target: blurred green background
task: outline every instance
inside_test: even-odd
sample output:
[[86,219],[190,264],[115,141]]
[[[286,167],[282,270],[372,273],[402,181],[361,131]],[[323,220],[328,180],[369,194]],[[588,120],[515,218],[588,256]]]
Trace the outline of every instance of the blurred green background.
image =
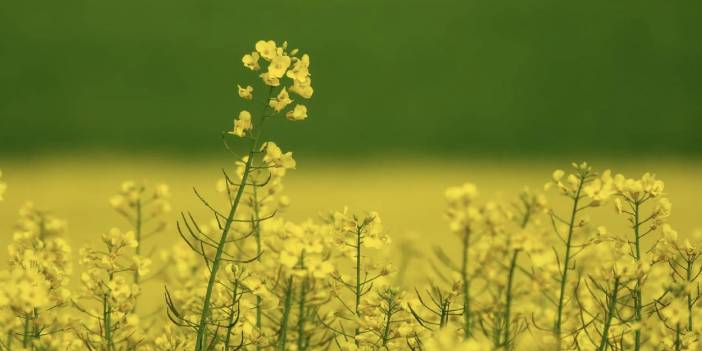
[[556,0],[448,1],[306,0],[302,1],[148,0],[99,1],[89,0],[45,1],[2,1],[0,5],[0,154],[26,156],[65,151],[101,151],[148,152],[190,156],[222,149],[217,133],[228,128],[241,105],[233,85],[255,81],[254,75],[241,66],[240,58],[259,39],[287,40],[311,55],[315,92],[308,121],[271,130],[271,137],[295,151],[322,155],[353,156],[369,152],[435,155],[589,155],[700,156],[702,151],[699,134],[702,127],[702,48],[700,44],[702,1],[592,1],[576,2]]

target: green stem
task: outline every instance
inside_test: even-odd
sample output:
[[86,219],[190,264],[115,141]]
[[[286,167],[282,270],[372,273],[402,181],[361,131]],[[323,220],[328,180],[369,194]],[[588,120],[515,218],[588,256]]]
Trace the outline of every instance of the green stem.
[[281,322],[279,339],[278,350],[281,351],[285,351],[286,344],[287,340],[287,332],[289,316],[292,303],[293,279],[292,274],[288,279],[283,314]]
[[26,315],[25,318],[24,324],[23,339],[23,347],[26,348],[29,346],[29,327],[31,319],[30,315]]
[[[640,206],[638,199],[634,204],[634,221],[635,249],[635,259],[638,263],[641,259],[640,241],[641,239],[639,230],[640,226],[639,218]],[[635,321],[640,325],[642,318],[642,286],[641,288],[642,281],[641,277],[638,277],[634,291],[635,297]],[[641,329],[637,328],[635,331],[635,351],[639,351],[641,347]]]
[[504,320],[503,322],[505,326],[504,333],[504,350],[510,350],[511,346],[511,308],[513,300],[512,292],[515,272],[518,255],[521,250],[514,250],[510,263],[509,270],[508,281],[506,293],[506,303],[505,307]]
[[[687,331],[691,332],[693,327],[693,323],[692,312],[694,303],[692,297],[692,293],[691,291],[687,293],[688,320]],[[686,271],[688,286],[691,284],[693,279],[692,274],[692,261],[689,257],[687,260],[687,271]]]
[[112,338],[111,331],[112,333],[111,316],[111,308],[109,302],[109,298],[108,294],[103,294],[103,308],[104,340],[107,351],[112,350]]
[[501,338],[502,334],[501,329],[501,321],[499,320],[500,316],[497,314],[495,314],[495,320],[493,334],[493,342],[494,350],[498,350],[500,346],[501,342]]
[[463,307],[464,329],[464,339],[472,338],[472,316],[471,305],[470,286],[471,282],[468,275],[470,236],[470,230],[466,229],[463,236],[462,247],[462,260],[461,275],[463,282]]
[[225,339],[225,351],[229,351],[229,346],[231,334],[231,330],[233,329],[234,325],[234,320],[236,312],[235,307],[237,304],[237,299],[238,281],[236,281],[234,285],[232,296],[232,304],[230,308],[229,321],[227,329],[227,333]]
[[[260,261],[260,259],[262,248],[262,242],[259,219],[260,219],[260,208],[258,203],[257,186],[253,186],[254,224],[255,235],[256,241],[256,249],[257,261]],[[256,298],[256,327],[259,332],[262,327],[262,298],[257,295]],[[259,351],[261,350],[261,346],[257,344],[256,346],[256,350]]]
[[443,329],[447,324],[449,316],[450,304],[448,300],[448,299],[443,302],[441,306],[440,323],[440,329]]
[[385,326],[383,331],[382,342],[382,346],[386,346],[389,340],[389,336],[392,318],[395,307],[394,302],[395,298],[394,294],[390,293],[386,297],[387,307]]
[[[520,251],[519,249],[515,249],[513,252],[509,267],[508,280],[505,301],[505,309],[504,320],[505,328],[503,344],[504,344],[504,350],[509,351],[511,348],[511,308],[513,301],[513,285],[518,256]],[[525,213],[521,223],[521,228],[525,229],[531,217],[532,207],[530,203],[525,200]]]
[[[361,257],[362,235],[362,228],[358,227],[356,231],[356,266],[355,297],[355,313],[356,317],[360,317],[359,309],[362,291],[361,276]],[[356,328],[355,335],[359,335],[359,328]]]
[[[41,331],[40,327],[37,322],[33,323],[33,339],[39,340],[37,339],[39,339],[41,335]],[[36,308],[34,308],[33,313],[33,320],[38,322],[39,318],[39,310]]]
[[[227,240],[229,232],[231,228],[250,173],[254,157],[259,147],[259,142],[263,127],[266,117],[263,115],[259,126],[259,130],[253,140],[252,146],[248,155],[241,181],[223,228],[221,237],[217,247],[215,255],[210,272],[206,293],[203,301],[203,305],[197,332],[197,336],[195,346],[195,351],[204,351],[205,342],[205,338],[210,311],[212,294],[216,281],[216,277],[221,263],[221,259]],[[269,90],[268,99],[270,99],[272,88]]]
[[306,349],[305,340],[305,307],[305,302],[307,291],[307,281],[303,280],[300,288],[299,307],[298,329],[297,342],[297,351],[303,351]]
[[680,325],[678,322],[676,325],[676,329],[675,344],[674,342],[675,347],[675,351],[680,351],[682,350],[681,331]]
[[581,175],[579,179],[579,184],[574,199],[571,215],[566,243],[566,249],[563,261],[563,267],[560,284],[559,299],[557,313],[557,319],[554,328],[554,335],[559,349],[560,351],[562,327],[562,319],[565,297],[565,287],[566,289],[570,260],[570,254],[572,243],[572,239],[578,210],[578,206],[583,186],[585,180],[585,176]]
[[599,351],[605,351],[607,347],[609,335],[608,337],[609,330],[611,326],[611,322],[615,313],[617,297],[618,297],[619,283],[619,277],[615,277],[614,287],[611,295],[609,298],[609,303],[607,311],[607,315],[604,326],[601,340],[600,344],[598,348]]
[[[136,209],[135,230],[135,234],[137,245],[135,249],[135,255],[139,257],[141,252],[142,238],[142,212],[141,199],[138,199],[136,203]],[[139,284],[140,279],[138,269],[134,273],[133,278],[134,284]],[[135,305],[134,309],[135,311],[136,307]]]

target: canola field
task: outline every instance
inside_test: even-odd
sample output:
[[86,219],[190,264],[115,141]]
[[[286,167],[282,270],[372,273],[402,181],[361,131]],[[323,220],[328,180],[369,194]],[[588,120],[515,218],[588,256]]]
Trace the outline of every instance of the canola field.
[[293,128],[316,115],[306,105],[313,96],[310,56],[283,43],[261,39],[241,59],[242,69],[251,74],[248,83],[237,82],[235,91],[243,106],[221,137],[225,153],[213,160],[185,160],[107,155],[91,155],[3,160],[0,187],[0,223],[7,256],[0,270],[0,350],[196,350],[478,351],[483,350],[693,350],[702,348],[700,319],[702,231],[697,230],[702,164],[689,160],[635,158],[627,160],[558,161],[370,158],[309,159],[268,138],[266,127]]
[[[365,160],[349,164],[331,160],[307,159],[299,154],[299,169],[290,173],[284,190],[292,202],[283,214],[288,220],[299,221],[317,217],[327,209],[375,210],[382,215],[385,227],[393,242],[379,257],[398,268],[403,265],[402,281],[397,283],[408,291],[435,283],[433,247],[441,247],[453,258],[460,259],[460,250],[456,249],[457,237],[451,233],[446,216],[447,206],[443,191],[450,186],[470,181],[478,185],[481,199],[511,201],[526,186],[539,191],[550,177],[549,172],[563,163],[556,160],[535,162],[515,160],[501,164],[485,160]],[[0,207],[1,247],[8,247],[17,228],[18,211],[27,201],[67,222],[64,237],[73,250],[72,262],[74,266],[68,288],[81,290],[76,253],[81,246],[99,246],[102,234],[114,227],[129,229],[129,225],[110,205],[109,198],[118,192],[123,181],[132,180],[145,184],[167,183],[170,187],[171,211],[162,216],[167,228],[143,243],[156,266],[168,265],[168,258],[163,256],[181,240],[175,227],[179,212],[192,209],[200,215],[207,216],[192,191],[193,185],[206,194],[215,194],[219,168],[228,166],[226,162],[211,160],[187,162],[177,160],[113,155],[69,156],[58,155],[50,158],[27,160],[12,159],[4,162],[3,182],[11,184]],[[636,160],[617,164],[623,174],[641,174],[649,169],[655,169],[659,177],[666,180],[666,192],[674,204],[670,220],[685,238],[701,227],[697,218],[699,211],[695,204],[702,194],[702,186],[698,181],[702,175],[702,164],[688,161]],[[147,321],[155,315],[164,315],[166,306],[163,296],[164,279],[160,276],[143,283],[139,298],[142,313]],[[596,223],[611,228],[626,229],[628,225],[620,218],[613,218],[614,206],[608,205],[592,214]],[[539,350],[541,341],[528,333],[523,335],[516,349]],[[5,250],[0,254],[2,270],[8,268],[8,257]],[[554,206],[566,203],[551,193],[548,199]],[[604,158],[593,163],[605,166],[616,163]]]

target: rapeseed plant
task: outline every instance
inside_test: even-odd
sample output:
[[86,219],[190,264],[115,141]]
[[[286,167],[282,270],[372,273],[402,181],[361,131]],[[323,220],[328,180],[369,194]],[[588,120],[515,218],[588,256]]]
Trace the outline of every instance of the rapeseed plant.
[[132,280],[134,284],[139,284],[147,273],[148,268],[152,262],[149,254],[143,255],[144,240],[166,230],[167,224],[163,216],[171,211],[169,186],[165,184],[156,184],[152,190],[143,185],[138,185],[132,181],[125,181],[121,186],[120,192],[110,198],[110,204],[117,213],[126,219],[133,229],[135,243],[133,260],[142,268],[133,272]]
[[[0,320],[2,320],[2,332],[6,337],[2,347],[10,349],[13,344],[26,349],[49,349],[60,344],[61,332],[70,326],[72,322],[62,311],[70,304],[71,294],[67,287],[72,269],[71,258],[71,249],[62,237],[66,229],[66,222],[45,211],[39,210],[33,204],[28,202],[19,210],[19,216],[12,242],[8,245],[9,269],[0,273],[5,283],[0,290]],[[76,342],[65,344],[68,349],[75,349]]]
[[[231,130],[222,133],[223,146],[236,157],[214,186],[220,198],[211,201],[194,189],[209,218],[203,220],[187,210],[180,213],[175,228],[183,240],[167,248],[146,241],[158,232],[169,236],[170,190],[165,184],[150,185],[126,181],[108,203],[126,221],[127,231],[115,228],[100,236],[101,248],[85,246],[79,252],[79,289],[69,290],[73,267],[70,247],[65,240],[66,222],[28,203],[23,207],[8,250],[8,267],[0,272],[0,350],[89,350],[110,351],[223,350],[462,351],[535,349],[552,350],[689,350],[701,348],[700,289],[702,232],[681,238],[668,222],[672,206],[665,195],[663,182],[648,173],[634,180],[608,171],[596,172],[588,163],[574,163],[571,174],[556,169],[547,185],[567,201],[565,209],[551,204],[544,195],[525,188],[511,201],[480,198],[477,185],[467,183],[446,189],[448,229],[457,243],[434,247],[435,257],[416,262],[414,266],[426,263],[433,271],[424,282],[403,282],[410,256],[418,251],[405,242],[399,272],[387,259],[396,248],[377,211],[332,210],[296,223],[283,217],[291,202],[284,192],[285,177],[298,166],[292,152],[265,138],[264,126],[281,120],[300,121],[308,118],[308,108],[296,100],[312,98],[310,56],[271,41],[257,41],[254,51],[242,57],[244,67],[257,73],[260,85],[237,84],[235,92],[247,106],[236,115]],[[593,222],[589,214],[611,202],[616,212],[608,213],[629,223],[625,232],[613,232]],[[165,303],[152,310],[140,301],[150,279],[165,284]],[[0,180],[0,201],[7,186]]]

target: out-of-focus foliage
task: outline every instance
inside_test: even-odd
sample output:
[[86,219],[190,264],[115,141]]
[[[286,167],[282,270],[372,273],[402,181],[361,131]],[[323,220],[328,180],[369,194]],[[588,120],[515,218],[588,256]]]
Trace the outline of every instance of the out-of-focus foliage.
[[3,1],[0,11],[0,153],[22,153],[71,149],[107,149],[165,151],[177,154],[220,150],[216,135],[232,115],[236,86],[244,74],[233,68],[239,53],[249,50],[250,37],[276,37],[283,33],[289,41],[302,43],[315,60],[315,83],[322,95],[308,106],[310,113],[322,117],[307,121],[292,130],[271,129],[275,140],[300,152],[355,155],[371,150],[453,154],[478,153],[519,155],[582,152],[593,154],[699,154],[702,150],[697,131],[702,129],[702,72],[698,68],[702,53],[699,42],[701,2],[692,0],[654,2],[597,0],[578,3],[558,1],[473,1],[451,0],[423,1],[321,0],[258,2],[156,0],[147,2],[132,0],[113,2],[77,0],[57,1]]

